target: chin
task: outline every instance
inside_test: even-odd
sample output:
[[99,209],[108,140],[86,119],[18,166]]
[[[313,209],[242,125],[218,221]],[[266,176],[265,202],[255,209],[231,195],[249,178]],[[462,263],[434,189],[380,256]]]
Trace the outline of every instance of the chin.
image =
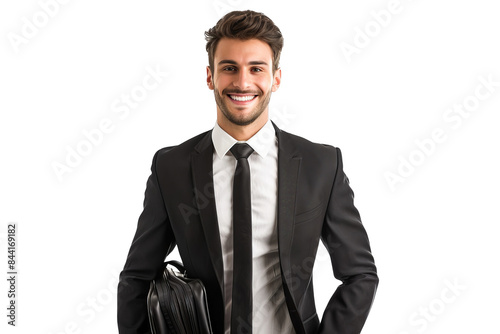
[[232,123],[236,125],[243,126],[245,126],[253,123],[257,121],[262,117],[263,111],[258,112],[260,113],[250,113],[245,115],[241,115],[241,113],[232,113],[231,111],[229,115],[228,115],[224,113],[227,119]]

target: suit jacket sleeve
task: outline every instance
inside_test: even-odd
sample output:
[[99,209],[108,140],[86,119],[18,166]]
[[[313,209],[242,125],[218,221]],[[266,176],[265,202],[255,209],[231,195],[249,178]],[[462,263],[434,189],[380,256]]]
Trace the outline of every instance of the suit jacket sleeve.
[[154,279],[165,259],[166,255],[170,253],[175,246],[175,240],[165,207],[161,190],[159,186],[156,163],[160,150],[154,156],[150,175],[147,182],[143,210],[139,218],[136,232],[123,270],[120,275],[118,287],[118,325],[120,334],[137,334],[150,333],[147,306],[147,294],[149,290],[150,281]]
[[356,334],[360,333],[370,310],[375,294],[378,283],[377,271],[371,251],[367,234],[361,222],[360,215],[353,202],[354,195],[349,185],[349,181],[343,170],[341,151],[337,147],[337,169],[322,230],[321,238],[329,253],[331,258],[334,276],[342,282],[331,298],[325,310],[318,333],[343,334]]

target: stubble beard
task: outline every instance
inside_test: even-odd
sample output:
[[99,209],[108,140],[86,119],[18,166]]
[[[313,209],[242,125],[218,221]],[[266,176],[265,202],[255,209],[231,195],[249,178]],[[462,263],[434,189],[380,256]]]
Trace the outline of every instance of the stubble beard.
[[254,108],[249,115],[236,115],[230,111],[226,101],[225,102],[223,96],[225,96],[229,93],[235,93],[244,94],[249,92],[240,91],[234,90],[227,91],[223,89],[222,95],[220,94],[218,89],[214,86],[214,94],[217,106],[225,117],[227,119],[232,123],[239,126],[243,126],[248,125],[254,122],[267,108],[269,104],[271,96],[272,90],[271,90],[264,96],[262,95],[262,91],[258,92],[250,92],[253,94],[258,96],[261,100]]

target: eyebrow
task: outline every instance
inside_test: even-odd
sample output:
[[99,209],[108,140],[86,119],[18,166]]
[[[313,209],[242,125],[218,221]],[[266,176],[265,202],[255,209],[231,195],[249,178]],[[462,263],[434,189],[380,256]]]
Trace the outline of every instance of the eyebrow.
[[[219,65],[224,64],[228,64],[237,65],[237,62],[233,60],[222,60],[217,64]],[[263,61],[251,61],[247,64],[252,65],[264,65],[268,66],[267,62]]]

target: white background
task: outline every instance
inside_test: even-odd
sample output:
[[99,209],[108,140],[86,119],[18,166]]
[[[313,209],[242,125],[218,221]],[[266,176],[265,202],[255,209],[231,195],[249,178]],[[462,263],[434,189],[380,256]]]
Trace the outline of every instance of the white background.
[[[71,1],[51,7],[52,15],[43,14],[42,5],[51,1],[3,1],[0,6],[0,102],[1,120],[0,209],[2,278],[7,274],[6,232],[9,221],[18,223],[18,327],[7,326],[7,281],[0,283],[1,333],[116,333],[116,284],[134,234],[154,151],[162,147],[177,144],[212,127],[215,121],[215,102],[205,83],[207,58],[203,33],[231,9],[251,9],[264,12],[280,27],[285,38],[281,67],[283,72],[281,89],[272,96],[271,115],[283,129],[315,141],[341,147],[345,168],[370,239],[381,282],[363,334],[465,333],[497,333],[500,293],[498,256],[499,192],[500,51],[498,7],[492,0],[456,1],[402,0],[393,8],[390,1],[251,1],[239,0],[203,1]],[[87,140],[83,132],[95,129],[107,118],[113,126],[82,160],[59,178],[53,168],[54,163],[66,164],[67,153]],[[315,269],[316,302],[320,316],[338,281],[334,280],[326,251],[320,246]],[[169,73],[128,115],[114,112],[122,96],[138,90],[149,68]],[[472,111],[462,119],[446,110],[467,102]],[[386,179],[387,173],[403,174],[392,187]],[[441,129],[441,142],[429,144],[434,129]],[[389,7],[395,9],[389,18],[380,14],[378,24],[374,16]],[[348,44],[358,49],[349,56],[341,50]],[[479,78],[497,83],[487,90]],[[415,141],[427,143],[423,153]],[[401,159],[415,162],[402,168]],[[40,27],[29,30],[27,21]],[[473,97],[478,90],[483,100]],[[367,29],[371,37],[360,35]]]

